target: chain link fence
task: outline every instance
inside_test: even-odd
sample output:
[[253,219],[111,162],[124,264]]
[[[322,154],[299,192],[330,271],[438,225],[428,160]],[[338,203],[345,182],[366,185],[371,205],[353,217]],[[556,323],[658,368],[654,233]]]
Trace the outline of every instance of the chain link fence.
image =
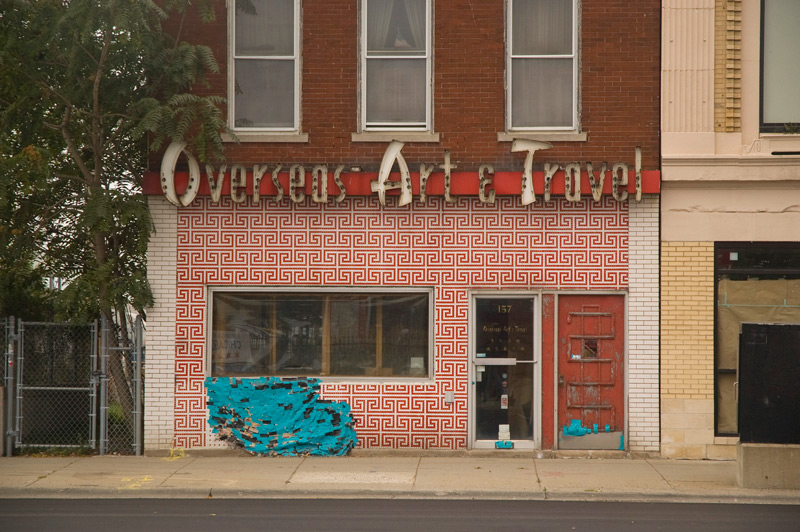
[[143,388],[143,324],[140,317],[129,327],[121,327],[104,320],[87,325],[26,322],[15,323],[13,318],[0,319],[0,335],[4,348],[4,383],[8,388],[8,416],[6,428],[8,448],[27,448],[71,447],[93,449],[102,454],[142,454]]
[[9,329],[11,326],[11,318],[1,318],[0,323],[0,344],[2,347],[3,355],[2,364],[3,362],[2,380],[3,386],[5,386],[8,373],[11,369],[9,367],[8,359]]
[[2,382],[3,390],[0,402],[3,406],[0,412],[0,429],[2,432],[0,447],[4,455],[11,455],[11,450],[13,446],[12,431],[11,426],[14,415],[13,364],[13,360],[10,343],[13,332],[14,322],[13,318],[0,318],[0,338],[3,354],[2,362],[3,368],[2,375],[3,379]]
[[27,322],[20,322],[18,348],[16,355],[16,445],[28,447],[95,447],[96,407],[96,389],[94,381],[97,364],[97,324],[77,325]]
[[111,323],[102,319],[102,334],[100,405],[101,420],[100,431],[100,453],[139,454],[137,447],[137,434],[142,402],[140,387],[142,381],[141,352],[138,340],[141,336],[141,320],[137,319],[136,323],[131,327]]

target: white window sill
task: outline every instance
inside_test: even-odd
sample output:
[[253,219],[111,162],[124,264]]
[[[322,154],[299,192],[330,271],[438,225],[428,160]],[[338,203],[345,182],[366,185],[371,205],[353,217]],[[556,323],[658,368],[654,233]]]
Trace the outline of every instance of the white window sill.
[[800,139],[800,133],[794,132],[785,132],[781,133],[777,132],[760,132],[759,135],[760,138],[771,139],[793,139],[795,140]]
[[369,132],[351,133],[351,142],[377,142],[384,143],[393,141],[408,142],[419,142],[438,143],[440,139],[439,133],[399,131],[367,131]]
[[588,134],[585,132],[550,132],[542,131],[540,132],[524,131],[518,132],[498,132],[497,137],[498,142],[513,142],[515,139],[526,140],[561,142],[584,142],[588,140]]
[[309,139],[307,133],[277,133],[237,132],[234,131],[235,137],[227,134],[221,134],[222,141],[226,143],[232,143],[236,142],[247,143],[253,142],[266,143],[307,143]]

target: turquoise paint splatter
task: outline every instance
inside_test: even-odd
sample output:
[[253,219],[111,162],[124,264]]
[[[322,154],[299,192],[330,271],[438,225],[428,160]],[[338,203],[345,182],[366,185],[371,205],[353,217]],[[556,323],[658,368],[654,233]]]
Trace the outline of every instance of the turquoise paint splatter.
[[339,456],[346,455],[357,443],[357,436],[354,427],[355,422],[350,412],[350,405],[344,402],[325,401],[319,398],[320,381],[313,378],[293,378],[262,377],[250,379],[230,378],[206,378],[206,385],[208,396],[209,423],[222,440],[230,442],[256,454],[264,454],[290,456],[305,455]]
[[582,420],[570,419],[569,425],[563,426],[563,432],[565,436],[582,436],[588,433],[591,433],[591,429],[582,427]]

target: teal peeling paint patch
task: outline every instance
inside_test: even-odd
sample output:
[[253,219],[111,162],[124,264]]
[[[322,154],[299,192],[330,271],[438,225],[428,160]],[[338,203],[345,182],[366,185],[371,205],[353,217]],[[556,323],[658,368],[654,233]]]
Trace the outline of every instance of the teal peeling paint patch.
[[591,429],[582,427],[582,420],[569,419],[570,423],[567,425],[563,426],[563,434],[566,436],[582,436],[588,433],[591,433]]
[[325,401],[319,398],[320,381],[313,378],[293,378],[262,377],[252,379],[230,378],[206,378],[208,399],[209,423],[220,439],[242,447],[253,453],[289,456],[304,455],[339,456],[346,455],[357,443],[357,436],[354,427],[355,422],[350,412],[350,405],[344,402]]

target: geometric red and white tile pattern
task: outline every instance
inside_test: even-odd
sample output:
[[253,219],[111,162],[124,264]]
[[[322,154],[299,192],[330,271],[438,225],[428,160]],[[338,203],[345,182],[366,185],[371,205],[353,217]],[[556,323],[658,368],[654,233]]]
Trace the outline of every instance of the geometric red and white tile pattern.
[[[348,197],[340,204],[284,203],[233,204],[228,197],[215,204],[205,197],[178,211],[177,245],[175,443],[183,448],[214,445],[208,438],[203,381],[205,377],[207,286],[409,286],[434,288],[435,324],[434,379],[429,383],[323,383],[323,398],[348,401],[358,422],[356,426],[361,448],[463,448],[467,445],[468,301],[469,289],[625,289],[628,283],[628,205],[605,195],[599,203],[592,200],[571,203],[562,198],[522,207],[518,197],[499,197],[494,205],[483,204],[476,198],[459,198],[455,204],[446,204],[441,197],[428,197],[428,203],[397,207],[392,197],[383,208],[375,197]],[[455,392],[455,403],[444,403],[445,391]]]

